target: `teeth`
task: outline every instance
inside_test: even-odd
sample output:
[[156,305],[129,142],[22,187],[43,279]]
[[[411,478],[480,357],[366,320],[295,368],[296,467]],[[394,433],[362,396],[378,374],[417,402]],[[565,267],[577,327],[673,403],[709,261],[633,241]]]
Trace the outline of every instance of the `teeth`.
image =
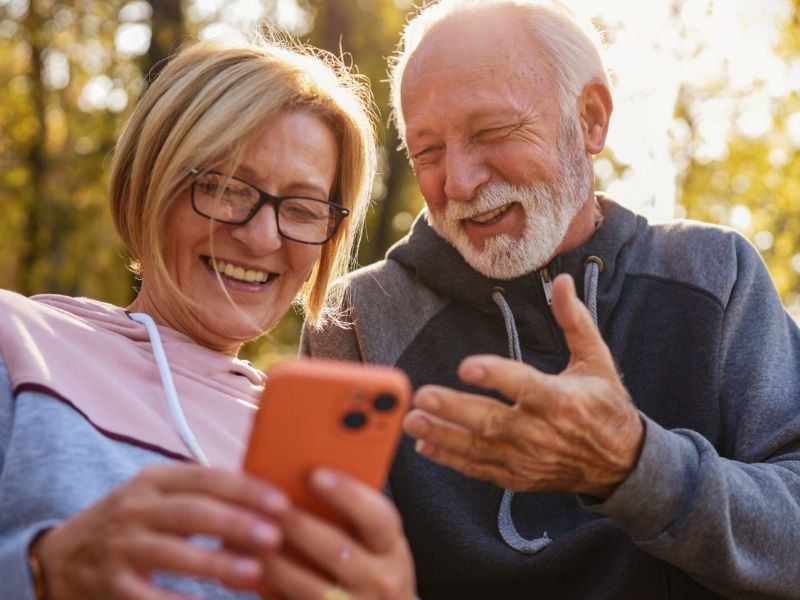
[[510,205],[504,205],[485,214],[474,216],[470,219],[479,223],[484,224],[494,219],[504,213],[508,209]]
[[266,272],[249,269],[245,270],[243,267],[236,266],[221,260],[212,260],[211,263],[217,272],[230,278],[251,283],[265,283],[269,276]]

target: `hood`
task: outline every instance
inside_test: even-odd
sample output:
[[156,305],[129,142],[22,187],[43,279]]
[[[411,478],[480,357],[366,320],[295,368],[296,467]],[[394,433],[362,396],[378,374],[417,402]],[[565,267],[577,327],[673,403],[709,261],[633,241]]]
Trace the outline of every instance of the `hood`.
[[[516,279],[504,280],[487,278],[470,267],[455,248],[438,235],[427,222],[427,211],[423,210],[415,221],[409,234],[390,249],[386,257],[413,270],[422,283],[440,294],[471,306],[488,315],[503,320],[491,295],[498,287],[502,292],[516,319],[521,338],[541,336],[542,318],[548,318],[547,303],[538,268]],[[584,298],[583,283],[586,258],[593,256],[600,258],[604,266],[598,280],[597,301],[598,324],[602,330],[616,303],[623,284],[629,246],[637,233],[648,225],[645,218],[630,211],[599,193],[598,198],[604,213],[603,223],[587,243],[576,249],[555,257],[546,267],[551,278],[563,272],[573,275],[579,295]]]
[[[25,391],[41,391],[70,405],[107,436],[176,457],[190,457],[174,423],[154,355],[152,343],[144,325],[133,321],[124,309],[95,300],[54,295],[40,295],[29,299],[12,292],[0,291],[0,310],[8,317],[0,321],[0,351],[7,365],[15,394]],[[257,402],[264,385],[264,376],[245,362],[201,346],[180,332],[164,327],[158,327],[175,386],[187,418],[213,465],[238,468]]]

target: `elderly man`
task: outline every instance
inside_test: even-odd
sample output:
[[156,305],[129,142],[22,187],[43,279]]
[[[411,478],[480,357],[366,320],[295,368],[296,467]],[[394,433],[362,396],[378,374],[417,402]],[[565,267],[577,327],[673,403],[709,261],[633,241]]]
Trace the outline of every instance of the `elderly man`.
[[757,252],[734,231],[688,222],[656,226],[593,191],[592,156],[603,149],[613,104],[595,37],[557,3],[528,0],[445,0],[426,8],[408,24],[392,76],[397,121],[427,206],[407,237],[390,251],[385,261],[352,274],[347,283],[347,326],[304,331],[303,349],[307,354],[395,365],[408,372],[418,390],[389,483],[414,553],[422,599],[517,598],[800,598],[800,332],[783,309]]

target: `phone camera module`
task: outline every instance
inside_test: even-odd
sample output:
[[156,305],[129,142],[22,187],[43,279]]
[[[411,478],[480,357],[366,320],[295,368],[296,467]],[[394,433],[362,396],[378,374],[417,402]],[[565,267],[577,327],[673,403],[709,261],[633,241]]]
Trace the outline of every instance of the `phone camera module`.
[[354,430],[362,428],[366,424],[367,420],[366,416],[363,412],[359,411],[352,411],[345,414],[342,421],[344,425],[347,429],[352,429]]
[[377,396],[373,402],[373,406],[377,411],[382,412],[386,412],[390,411],[396,407],[397,403],[397,398],[392,394],[386,393]]

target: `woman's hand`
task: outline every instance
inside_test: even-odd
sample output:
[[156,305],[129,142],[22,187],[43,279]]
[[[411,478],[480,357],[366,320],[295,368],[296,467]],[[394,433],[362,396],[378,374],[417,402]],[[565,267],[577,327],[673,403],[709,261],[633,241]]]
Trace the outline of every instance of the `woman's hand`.
[[[262,563],[251,556],[268,555],[280,545],[282,535],[274,520],[291,507],[285,496],[261,481],[240,473],[191,465],[172,465],[148,468],[100,501],[39,538],[35,547],[45,575],[50,600],[94,599],[171,600],[184,597],[155,587],[150,581],[151,572],[158,570],[216,579],[233,589],[257,589],[263,580]],[[203,548],[188,541],[193,534],[219,537],[222,543],[218,549]]]
[[312,474],[311,483],[316,493],[351,525],[352,534],[295,507],[278,517],[287,544],[303,555],[307,562],[303,563],[284,551],[268,554],[264,561],[265,575],[270,587],[284,598],[303,600],[410,600],[415,597],[415,579],[412,559],[397,510],[381,493],[344,474],[326,469],[318,469]]

